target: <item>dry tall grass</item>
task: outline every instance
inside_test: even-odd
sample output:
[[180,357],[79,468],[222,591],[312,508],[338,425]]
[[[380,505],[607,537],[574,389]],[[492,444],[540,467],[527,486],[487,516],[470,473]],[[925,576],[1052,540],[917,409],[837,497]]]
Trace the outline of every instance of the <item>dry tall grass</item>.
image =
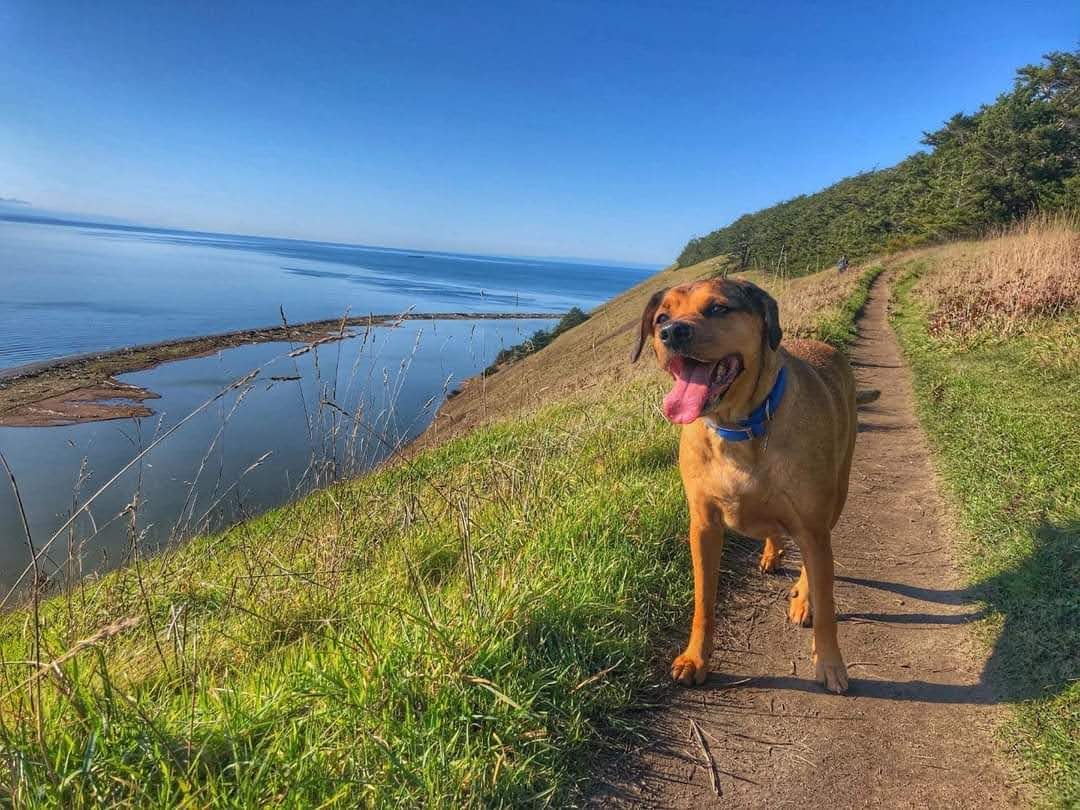
[[1028,220],[982,243],[958,243],[939,250],[935,269],[918,286],[919,295],[932,307],[929,323],[931,334],[965,337],[977,332],[990,332],[1003,338],[1022,332],[1032,323],[1080,309],[1080,219],[1075,216],[1039,217]]
[[827,315],[837,312],[850,298],[863,275],[864,267],[852,267],[846,272],[841,274],[830,268],[817,273],[788,280],[778,280],[771,275],[752,279],[768,289],[776,298],[780,309],[782,326],[786,337],[793,338],[820,337],[823,312]]

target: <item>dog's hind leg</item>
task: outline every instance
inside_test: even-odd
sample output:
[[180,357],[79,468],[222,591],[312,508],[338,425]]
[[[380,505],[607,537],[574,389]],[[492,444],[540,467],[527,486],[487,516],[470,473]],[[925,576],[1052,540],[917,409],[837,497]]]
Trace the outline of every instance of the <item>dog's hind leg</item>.
[[810,587],[808,581],[805,563],[801,568],[799,579],[789,592],[788,620],[794,624],[804,627],[810,627],[812,623],[812,605]]
[[778,542],[772,538],[766,538],[764,542],[764,547],[759,562],[759,570],[763,573],[772,573],[776,571],[779,566],[783,554],[783,550]]
[[833,558],[829,531],[821,531],[805,541],[801,548],[804,559],[804,569],[808,577],[814,610],[813,631],[813,657],[816,678],[829,691],[840,693],[846,692],[848,687],[847,669],[838,645],[836,613],[833,592],[834,588]]

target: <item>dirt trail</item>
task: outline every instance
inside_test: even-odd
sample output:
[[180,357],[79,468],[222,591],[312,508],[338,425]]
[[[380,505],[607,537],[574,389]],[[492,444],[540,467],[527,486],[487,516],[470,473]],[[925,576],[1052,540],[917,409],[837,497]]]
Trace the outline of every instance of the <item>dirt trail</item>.
[[[713,674],[703,687],[673,690],[649,721],[644,745],[604,763],[590,800],[591,806],[728,807],[989,807],[1025,805],[1027,792],[1008,772],[992,735],[999,710],[992,688],[980,679],[983,663],[970,642],[970,623],[981,615],[979,605],[966,597],[953,561],[945,508],[929,461],[927,442],[914,414],[911,377],[887,320],[887,284],[878,280],[862,317],[852,359],[860,387],[881,388],[880,401],[860,409],[860,429],[846,510],[834,534],[840,641],[853,680],[849,696],[828,695],[814,683],[809,656],[811,631],[785,622],[786,594],[798,572],[797,551],[788,549],[780,576],[757,573],[758,543],[733,542],[725,549]],[[720,797],[714,791],[701,740],[714,761]],[[685,638],[677,638],[668,652],[675,655]]]

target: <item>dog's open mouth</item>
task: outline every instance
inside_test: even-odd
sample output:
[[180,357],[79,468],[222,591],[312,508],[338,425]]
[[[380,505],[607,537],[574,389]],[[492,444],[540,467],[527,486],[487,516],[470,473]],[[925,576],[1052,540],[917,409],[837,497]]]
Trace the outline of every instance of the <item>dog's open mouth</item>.
[[664,400],[663,405],[664,414],[669,421],[679,424],[688,424],[700,417],[707,405],[720,399],[743,369],[741,355],[731,354],[718,361],[704,362],[680,355],[672,355],[666,368],[674,379],[674,386]]

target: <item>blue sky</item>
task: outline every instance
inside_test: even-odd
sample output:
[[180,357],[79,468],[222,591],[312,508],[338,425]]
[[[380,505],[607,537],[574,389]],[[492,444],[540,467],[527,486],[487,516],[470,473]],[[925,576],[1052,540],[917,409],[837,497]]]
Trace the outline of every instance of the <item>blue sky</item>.
[[971,111],[1010,86],[1015,68],[1050,50],[1075,48],[1080,37],[1080,2],[803,3],[462,3],[253,4],[227,3],[56,3],[45,0],[0,0],[0,198],[23,198],[39,208],[95,214],[169,226],[411,247],[532,255],[560,255],[666,263],[688,239],[751,211],[862,170],[893,164],[917,148],[920,135],[958,110]]

